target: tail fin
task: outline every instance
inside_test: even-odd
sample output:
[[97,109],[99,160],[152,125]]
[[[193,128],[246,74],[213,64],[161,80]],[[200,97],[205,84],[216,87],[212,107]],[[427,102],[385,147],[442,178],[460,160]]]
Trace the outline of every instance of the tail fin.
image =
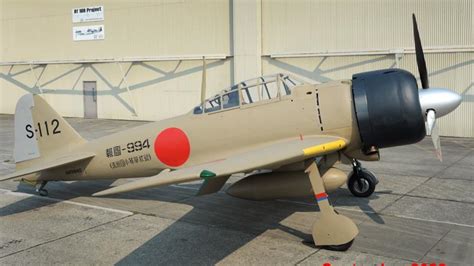
[[71,126],[38,95],[27,94],[21,97],[16,106],[14,124],[15,133],[14,158],[18,169],[27,167],[47,156],[58,152],[70,150],[78,144],[86,142]]

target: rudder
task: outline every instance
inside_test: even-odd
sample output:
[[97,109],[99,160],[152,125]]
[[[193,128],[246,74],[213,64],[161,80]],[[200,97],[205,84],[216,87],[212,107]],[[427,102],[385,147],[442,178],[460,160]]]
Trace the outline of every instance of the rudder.
[[62,151],[72,150],[73,147],[86,142],[56,111],[49,106],[43,98],[38,95],[26,94],[20,98],[16,106],[14,122],[15,135],[14,158],[18,169],[26,167],[46,156]]

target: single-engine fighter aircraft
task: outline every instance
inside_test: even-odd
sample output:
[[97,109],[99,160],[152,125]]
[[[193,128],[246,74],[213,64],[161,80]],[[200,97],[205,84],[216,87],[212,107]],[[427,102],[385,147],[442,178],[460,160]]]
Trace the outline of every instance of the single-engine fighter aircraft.
[[[441,150],[436,119],[453,111],[460,104],[461,96],[449,90],[429,87],[427,71],[416,22],[413,15],[416,55],[423,90],[419,90],[414,76],[405,70],[390,69],[354,74],[351,80],[333,81],[323,84],[304,84],[287,75],[265,76],[239,83],[208,99],[202,99],[202,103],[185,115],[141,126],[90,141],[85,140],[39,96],[29,94],[20,98],[16,108],[14,158],[16,162],[16,171],[0,179],[18,179],[37,184],[40,195],[46,195],[45,185],[48,181],[122,178],[150,176],[96,193],[93,196],[103,196],[135,190],[198,180],[204,180],[197,195],[205,195],[220,190],[232,174],[244,173],[248,176],[234,184],[226,191],[233,196],[249,199],[267,199],[298,196],[315,195],[322,216],[313,226],[312,235],[316,245],[341,250],[349,248],[358,231],[352,220],[336,212],[328,201],[327,193],[346,183],[354,196],[367,197],[373,193],[377,182],[376,177],[361,166],[358,160],[379,160],[379,149],[415,143],[426,137],[425,120],[432,137],[437,155],[441,160]],[[353,172],[348,175],[334,167],[337,162],[353,164]],[[205,60],[204,60],[202,96],[205,96]]]

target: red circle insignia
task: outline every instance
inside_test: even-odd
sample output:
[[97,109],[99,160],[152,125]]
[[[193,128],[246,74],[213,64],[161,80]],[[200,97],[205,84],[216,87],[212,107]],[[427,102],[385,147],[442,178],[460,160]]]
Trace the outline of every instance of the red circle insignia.
[[169,166],[176,167],[183,165],[188,159],[190,154],[190,145],[189,140],[185,132],[178,128],[168,128],[161,131],[156,138],[154,144],[154,150],[157,157],[161,162]]

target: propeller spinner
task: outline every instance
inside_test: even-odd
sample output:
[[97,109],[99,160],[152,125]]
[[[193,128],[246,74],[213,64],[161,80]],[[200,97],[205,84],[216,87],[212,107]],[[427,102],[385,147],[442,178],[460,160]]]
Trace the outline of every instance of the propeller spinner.
[[416,20],[415,14],[412,15],[416,58],[421,82],[423,90],[419,90],[419,98],[421,107],[427,123],[427,134],[430,134],[435,148],[436,154],[439,160],[442,161],[442,154],[439,135],[439,129],[436,120],[437,117],[441,117],[455,110],[461,104],[461,96],[458,94],[448,89],[438,88],[430,88],[429,85],[426,63]]

